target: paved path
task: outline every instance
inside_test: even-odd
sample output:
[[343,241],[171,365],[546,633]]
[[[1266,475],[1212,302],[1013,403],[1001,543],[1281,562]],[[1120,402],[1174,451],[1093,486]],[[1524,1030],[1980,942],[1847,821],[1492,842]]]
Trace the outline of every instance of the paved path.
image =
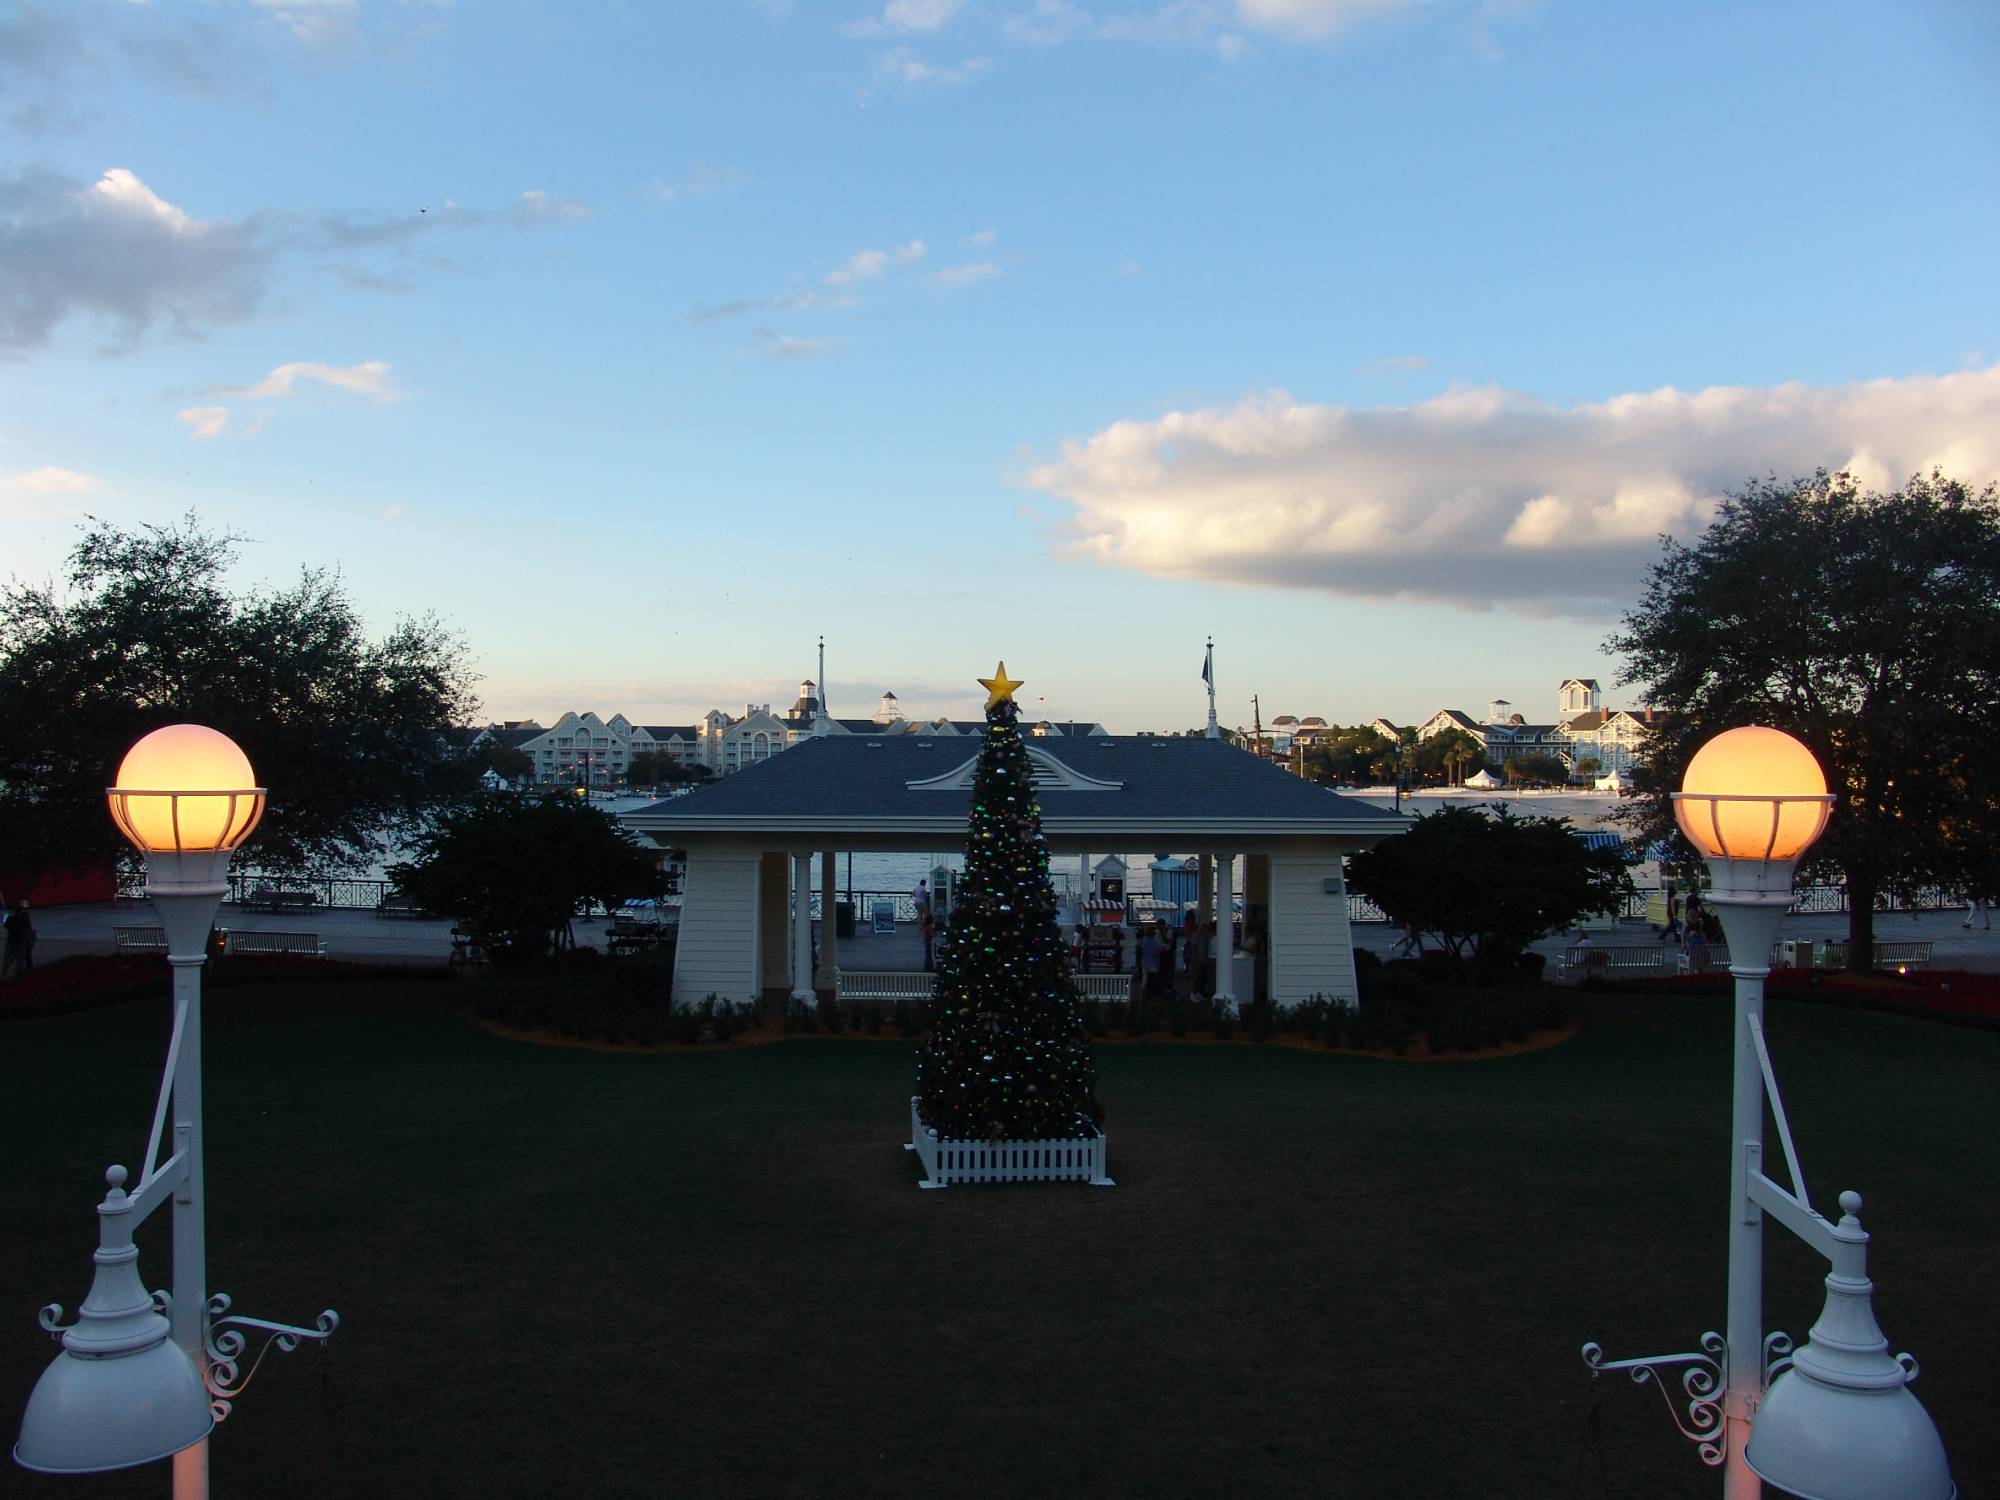
[[[378,962],[447,962],[450,950],[450,920],[381,917],[368,910],[334,909],[280,915],[246,912],[225,904],[218,919],[222,927],[277,931],[312,931],[322,939],[331,957]],[[1878,941],[1930,940],[1933,944],[1933,967],[2000,972],[2000,929],[1962,928],[1963,908],[1944,912],[1879,914],[1874,932]],[[37,908],[38,959],[47,962],[70,954],[112,951],[114,926],[158,924],[147,902]],[[864,930],[838,943],[839,962],[849,969],[916,970],[922,967],[921,944],[914,924],[904,923],[893,936],[876,936]],[[1781,926],[1779,937],[1845,941],[1848,921],[1844,915],[1792,915]],[[1592,925],[1592,941],[1596,946],[1641,945],[1657,939],[1644,921]],[[1356,944],[1388,958],[1397,936],[1387,923],[1356,923],[1353,929]],[[578,943],[603,947],[605,923],[601,918],[576,923]],[[1570,941],[1566,936],[1534,945],[1553,962]]]

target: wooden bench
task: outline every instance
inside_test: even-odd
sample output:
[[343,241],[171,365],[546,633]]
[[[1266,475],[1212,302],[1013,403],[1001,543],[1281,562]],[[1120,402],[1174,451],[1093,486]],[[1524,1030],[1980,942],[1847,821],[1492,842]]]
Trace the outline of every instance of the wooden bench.
[[929,1000],[935,980],[933,973],[913,971],[855,971],[835,968],[835,996],[841,1000]]
[[159,926],[115,926],[113,930],[115,949],[118,953],[167,953],[168,946],[164,928]]
[[412,898],[400,893],[385,893],[378,902],[375,913],[380,917],[397,917],[426,918],[433,915]]
[[283,912],[308,912],[319,906],[318,892],[310,890],[267,889],[252,889],[240,897],[237,904],[241,909],[275,914]]
[[223,951],[226,956],[251,955],[274,955],[322,958],[326,956],[325,946],[315,933],[303,932],[230,929],[225,933]]
[[1679,974],[1701,974],[1727,969],[1730,959],[1728,946],[1721,944],[1695,944],[1680,950],[1677,958],[1676,969]]
[[1639,946],[1573,946],[1565,949],[1558,965],[1559,976],[1606,975],[1616,972],[1639,972],[1665,969],[1677,951],[1663,942]]
[[452,946],[448,966],[454,971],[467,966],[483,970],[488,962],[488,939],[483,935],[454,927],[451,934]]

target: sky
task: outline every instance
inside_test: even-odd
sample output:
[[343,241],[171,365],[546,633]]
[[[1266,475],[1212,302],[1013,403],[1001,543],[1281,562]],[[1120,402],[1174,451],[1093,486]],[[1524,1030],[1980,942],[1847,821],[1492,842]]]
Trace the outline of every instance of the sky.
[[1208,637],[1224,725],[1287,714],[1405,722],[1498,697],[1548,719],[1564,677],[1596,676],[1613,707],[1637,701],[1604,646],[1666,536],[1695,537],[1723,494],[1757,476],[1848,467],[1879,489],[1935,465],[1976,484],[2000,479],[2000,7],[1983,0],[1863,4],[1666,0],[697,0],[557,6],[477,0],[0,0],[0,577],[56,577],[86,515],[131,527],[197,516],[245,537],[234,581],[245,590],[336,567],[370,628],[435,613],[466,640],[487,718],[553,720],[568,708],[662,724],[794,697],[823,634],[832,711],[865,716],[886,687],[912,716],[975,716],[1002,657],[1030,709],[1128,731],[1201,725]]

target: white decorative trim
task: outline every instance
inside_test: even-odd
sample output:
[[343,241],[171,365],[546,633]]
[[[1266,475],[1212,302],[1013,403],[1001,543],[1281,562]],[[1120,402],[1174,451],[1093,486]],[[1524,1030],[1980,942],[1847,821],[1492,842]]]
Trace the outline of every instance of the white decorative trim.
[[[1031,785],[1036,792],[1061,791],[1108,792],[1122,790],[1123,782],[1087,775],[1065,764],[1046,751],[1034,746],[1026,746],[1031,765]],[[974,755],[952,769],[939,775],[905,782],[906,788],[915,791],[970,791],[973,786],[979,756]]]
[[1107,1137],[1099,1130],[1089,1137],[1018,1141],[981,1142],[943,1140],[921,1123],[916,1096],[910,1097],[911,1141],[904,1149],[918,1152],[927,1176],[918,1186],[925,1189],[943,1188],[954,1182],[988,1182],[1082,1180],[1094,1186],[1115,1186],[1105,1172]]

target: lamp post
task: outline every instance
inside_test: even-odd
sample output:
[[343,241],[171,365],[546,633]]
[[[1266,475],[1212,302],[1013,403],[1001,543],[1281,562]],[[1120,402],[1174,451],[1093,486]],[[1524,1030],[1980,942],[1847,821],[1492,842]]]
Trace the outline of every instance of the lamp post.
[[[1791,904],[1794,863],[1824,830],[1832,801],[1818,764],[1803,744],[1774,728],[1744,727],[1719,734],[1695,754],[1674,801],[1678,825],[1706,858],[1712,877],[1711,899],[1728,943],[1735,989],[1728,1281],[1726,1337],[1709,1331],[1699,1339],[1703,1352],[1608,1361],[1594,1342],[1581,1351],[1592,1371],[1624,1369],[1640,1384],[1678,1367],[1686,1404],[1669,1411],[1706,1464],[1723,1467],[1725,1500],[1757,1500],[1764,1480],[1804,1500],[1949,1500],[1956,1492],[1936,1428],[1907,1387],[1917,1368],[1909,1355],[1891,1356],[1873,1314],[1859,1193],[1840,1193],[1841,1218],[1833,1224],[1811,1208],[1762,1028],[1764,990],[1773,938]],[[1762,1232],[1766,1215],[1829,1260],[1825,1306],[1802,1349],[1783,1333],[1762,1333]],[[1786,1161],[1789,1189],[1765,1175],[1761,1159],[1767,1101]]]
[[[175,1500],[206,1500],[208,1435],[255,1373],[240,1371],[240,1357],[252,1336],[289,1353],[301,1339],[326,1340],[339,1321],[329,1309],[308,1329],[227,1314],[231,1298],[206,1290],[203,1178],[200,974],[232,853],[255,830],[266,800],[241,750],[224,735],[200,725],[176,724],[151,732],[130,749],[107,796],[113,821],[147,858],[147,892],[164,929],[173,977],[173,1027],[139,1185],[128,1195],[124,1166],[109,1167],[92,1286],[73,1323],[64,1327],[59,1303],[41,1309],[40,1326],[60,1339],[62,1351],[30,1395],[14,1456],[25,1468],[58,1473],[102,1472],[172,1457]],[[132,1237],[140,1222],[172,1200],[172,1294],[144,1289]]]

